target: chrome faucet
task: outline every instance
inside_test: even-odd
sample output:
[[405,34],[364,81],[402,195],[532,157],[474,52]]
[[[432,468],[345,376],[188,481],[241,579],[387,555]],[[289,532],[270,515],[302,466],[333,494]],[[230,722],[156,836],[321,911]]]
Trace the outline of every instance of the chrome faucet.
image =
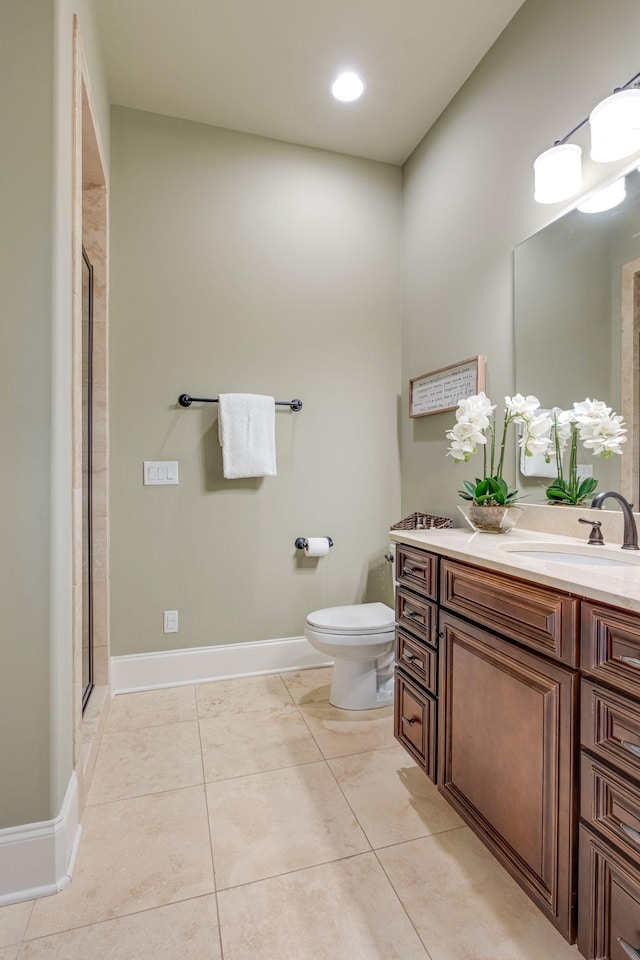
[[598,494],[592,501],[591,507],[595,509],[602,509],[602,504],[608,499],[616,499],[620,504],[624,518],[624,528],[622,549],[635,550],[639,550],[638,541],[638,532],[633,512],[633,505],[628,502],[621,494],[613,491],[609,491]]

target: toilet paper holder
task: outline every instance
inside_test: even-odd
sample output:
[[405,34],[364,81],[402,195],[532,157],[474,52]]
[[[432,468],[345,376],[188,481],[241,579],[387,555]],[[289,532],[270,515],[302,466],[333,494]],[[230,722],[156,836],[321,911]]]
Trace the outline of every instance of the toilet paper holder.
[[[298,537],[295,541],[295,547],[300,550],[307,550],[308,542],[307,538],[303,537]],[[330,548],[333,547],[333,541],[331,537],[326,537]]]

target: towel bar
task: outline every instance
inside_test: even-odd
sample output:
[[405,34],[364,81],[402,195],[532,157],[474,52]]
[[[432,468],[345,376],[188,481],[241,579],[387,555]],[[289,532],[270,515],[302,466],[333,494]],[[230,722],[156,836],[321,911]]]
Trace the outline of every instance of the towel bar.
[[[203,398],[193,397],[186,393],[179,395],[178,401],[181,406],[188,407],[194,402],[208,402],[215,403],[219,402],[219,398]],[[294,399],[290,401],[274,401],[276,405],[288,406],[293,411],[300,411],[303,405],[301,399]]]

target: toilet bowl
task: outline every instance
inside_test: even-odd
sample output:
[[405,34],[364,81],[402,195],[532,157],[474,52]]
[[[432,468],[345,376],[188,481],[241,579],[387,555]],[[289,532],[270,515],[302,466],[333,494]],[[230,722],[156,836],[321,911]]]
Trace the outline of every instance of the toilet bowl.
[[393,701],[393,678],[394,610],[380,602],[327,608],[310,613],[306,621],[305,636],[312,647],[334,659],[333,675],[329,700],[336,707],[353,710],[362,710],[385,706]]

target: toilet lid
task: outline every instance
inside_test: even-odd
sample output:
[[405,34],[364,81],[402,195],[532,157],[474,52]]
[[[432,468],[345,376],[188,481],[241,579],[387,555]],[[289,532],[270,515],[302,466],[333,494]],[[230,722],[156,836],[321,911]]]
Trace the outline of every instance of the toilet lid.
[[341,606],[318,610],[309,614],[306,621],[310,626],[338,633],[351,634],[373,634],[387,632],[393,628],[395,616],[393,609],[381,602]]

